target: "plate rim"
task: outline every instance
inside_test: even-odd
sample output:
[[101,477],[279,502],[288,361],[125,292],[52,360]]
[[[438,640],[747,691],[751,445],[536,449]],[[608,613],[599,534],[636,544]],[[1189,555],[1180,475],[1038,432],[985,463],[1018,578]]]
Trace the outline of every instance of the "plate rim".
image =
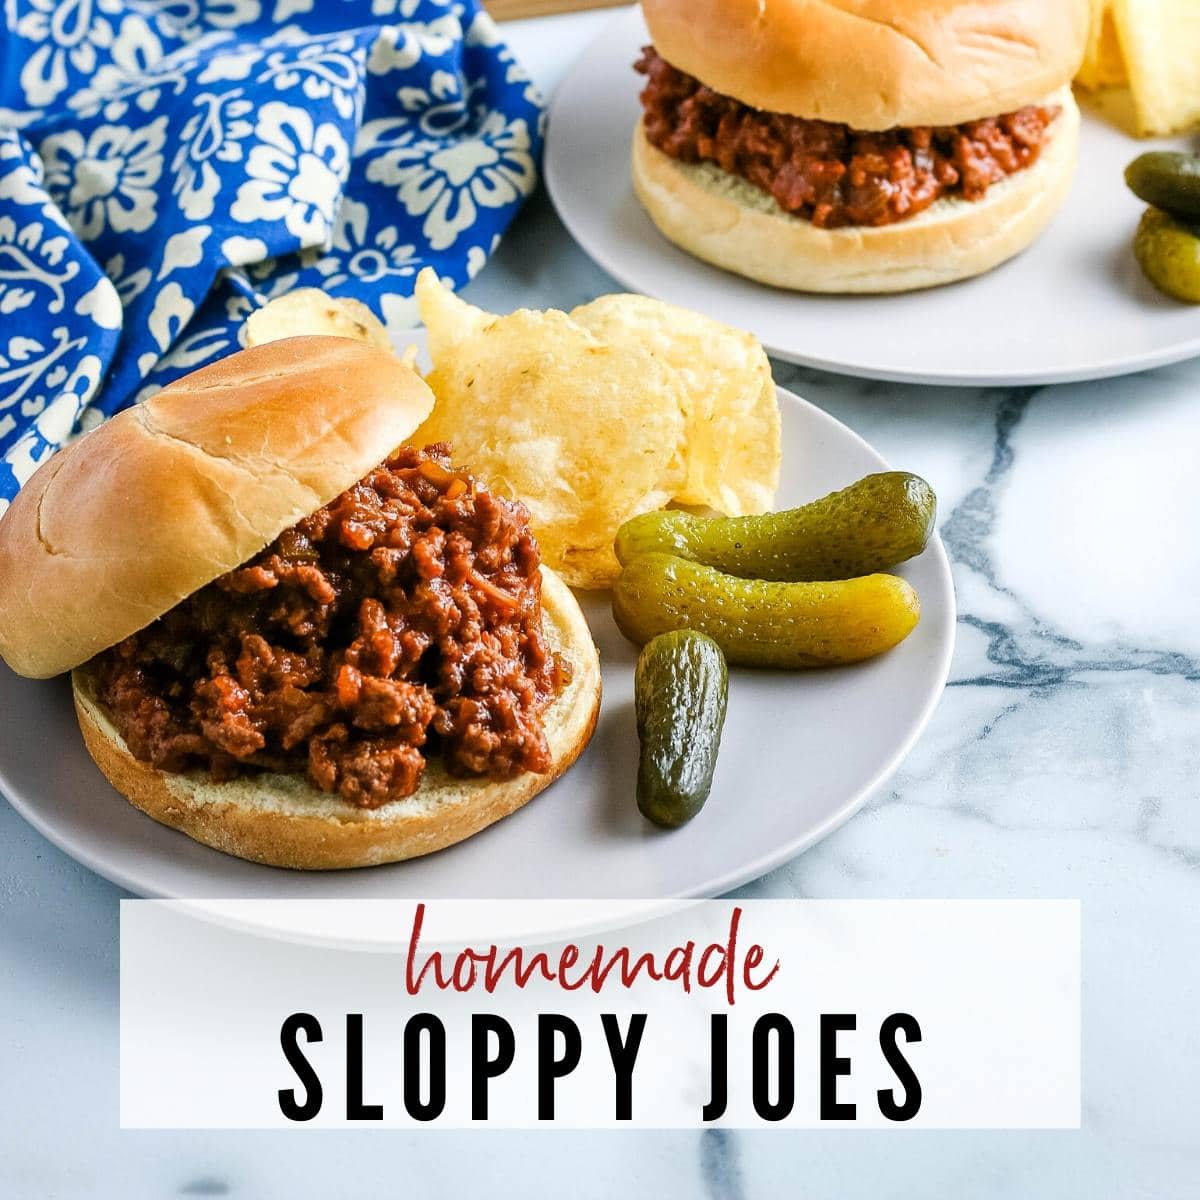
[[[827,359],[816,353],[802,353],[772,345],[764,338],[759,338],[770,357],[785,363],[850,378],[938,387],[1036,387],[1114,379],[1184,362],[1200,356],[1200,322],[1193,338],[1139,354],[1096,361],[1084,366],[1056,370],[952,371],[933,374],[885,365],[867,365]],[[549,100],[542,172],[556,214],[578,247],[595,263],[627,289],[667,301],[656,288],[647,290],[604,250],[598,251],[580,236],[577,216],[562,202],[560,189],[564,189],[560,151],[563,140],[555,135],[556,115],[563,104],[574,70],[568,71]],[[573,69],[611,41],[613,32],[641,20],[640,9],[636,4],[618,11],[573,61]],[[721,272],[744,283],[755,283],[731,273]],[[671,246],[681,257],[692,258],[687,252]],[[705,269],[719,271],[723,269],[700,262]],[[781,298],[803,293],[783,293]],[[759,284],[766,291],[778,291]]]
[[[923,554],[931,556],[938,587],[937,597],[922,595],[922,607],[943,606],[947,633],[938,646],[938,655],[928,679],[927,694],[907,734],[872,777],[844,799],[833,812],[812,827],[746,862],[666,896],[638,897],[645,900],[681,900],[720,897],[796,858],[851,819],[891,779],[924,733],[945,692],[957,639],[958,626],[957,597],[949,558],[939,532],[935,532]],[[90,838],[78,839],[44,816],[40,808],[12,789],[4,756],[0,752],[0,794],[27,823],[63,853],[98,876],[136,896],[144,898],[194,900],[198,897],[153,885],[123,858],[115,860]],[[891,469],[884,456],[859,433],[825,410],[782,385],[774,383],[780,404],[793,404],[805,412],[807,419],[830,425],[840,437],[854,443],[882,469]],[[284,877],[294,874],[278,867]],[[580,899],[599,899],[603,897],[576,897]]]

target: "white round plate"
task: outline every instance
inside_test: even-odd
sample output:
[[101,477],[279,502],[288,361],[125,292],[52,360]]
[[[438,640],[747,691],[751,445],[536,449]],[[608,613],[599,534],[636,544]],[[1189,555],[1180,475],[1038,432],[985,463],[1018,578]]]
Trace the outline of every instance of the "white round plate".
[[1143,278],[1130,250],[1142,204],[1124,186],[1122,173],[1127,162],[1147,147],[1085,112],[1079,172],[1067,204],[1044,235],[1023,254],[985,276],[941,288],[892,296],[823,296],[792,293],[759,285],[696,260],[661,236],[635,198],[630,180],[630,145],[642,80],[631,67],[649,38],[638,8],[618,16],[565,77],[552,102],[545,162],[547,185],[563,222],[586,253],[629,289],[697,309],[724,322],[753,331],[776,358],[813,367],[864,377],[932,384],[1029,385],[1103,378],[1163,365],[1200,354],[1200,311],[1162,296]]
[[[136,894],[173,898],[422,898],[574,898],[647,899],[718,895],[782,863],[833,830],[893,773],[919,734],[936,705],[948,673],[956,622],[949,562],[937,538],[923,554],[902,569],[923,600],[921,622],[907,641],[885,657],[853,667],[798,673],[732,670],[728,717],[711,798],[700,815],[683,829],[665,834],[643,820],[633,799],[638,748],[632,711],[634,650],[610,620],[608,593],[580,594],[602,658],[604,698],[598,730],[581,759],[565,776],[523,809],[468,841],[420,860],[356,871],[294,873],[227,857],[143,816],[106,783],[83,748],[66,679],[38,682],[21,679],[0,665],[0,790],[32,825],[79,862]],[[780,506],[812,500],[884,465],[879,455],[849,429],[807,402],[781,390],[784,464]]]

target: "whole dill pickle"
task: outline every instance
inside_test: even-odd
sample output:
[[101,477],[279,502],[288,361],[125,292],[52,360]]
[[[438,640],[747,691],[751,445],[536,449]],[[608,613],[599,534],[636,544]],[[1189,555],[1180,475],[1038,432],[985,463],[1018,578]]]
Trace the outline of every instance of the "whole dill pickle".
[[1176,299],[1192,304],[1200,303],[1200,238],[1194,228],[1155,208],[1147,208],[1135,233],[1134,248],[1135,256],[1145,275],[1159,290]]
[[700,811],[709,795],[727,708],[728,673],[724,656],[714,640],[692,630],[677,630],[654,637],[642,650],[635,670],[635,713],[640,746],[637,792],[638,808],[650,821],[665,828],[675,828],[689,821]]
[[1141,154],[1128,165],[1125,171],[1126,183],[1134,194],[1149,204],[1187,220],[1200,220],[1200,156],[1180,152],[1152,151]]
[[619,562],[627,565],[642,554],[661,552],[696,561],[737,576],[778,581],[837,580],[853,578],[885,570],[921,553],[930,539],[936,516],[936,496],[926,480],[907,472],[893,471],[869,475],[848,487],[799,508],[754,516],[705,518],[679,511],[661,511],[640,515],[626,522],[617,533],[615,547]]
[[792,583],[741,579],[700,564],[666,554],[652,553],[637,557],[624,568],[613,590],[613,616],[620,630],[632,641],[642,646],[664,632],[690,627],[713,638],[731,664],[791,668],[846,664],[870,658],[891,649],[909,635],[919,620],[919,600],[911,585],[894,575],[876,574],[848,580]]

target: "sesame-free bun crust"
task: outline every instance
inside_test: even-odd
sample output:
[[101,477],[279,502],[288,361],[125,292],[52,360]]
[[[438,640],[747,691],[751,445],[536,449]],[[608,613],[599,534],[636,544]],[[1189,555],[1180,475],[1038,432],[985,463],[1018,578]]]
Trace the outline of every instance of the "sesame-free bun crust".
[[143,403],[124,411],[41,465],[0,520],[0,655],[20,674],[43,679],[68,670],[147,625],[195,591],[254,556],[286,529],[333,499],[387,457],[428,417],[434,397],[412,368],[392,354],[342,337],[296,337],[242,351],[173,383]]
[[1013,111],[1068,83],[1082,62],[1090,20],[1089,0],[643,0],[642,6],[654,45],[665,60],[717,91],[758,109],[847,124],[861,131],[929,125],[952,125]]
[[297,869],[329,869],[373,866],[428,854],[464,839],[518,809],[547,787],[577,759],[593,733],[599,709],[601,683],[598,656],[579,605],[562,580],[543,567],[543,621],[548,643],[571,664],[571,679],[543,717],[553,765],[549,774],[525,773],[504,781],[451,778],[436,759],[429,762],[417,793],[368,811],[315,788],[302,776],[259,771],[225,783],[212,783],[205,772],[167,773],[133,757],[94,694],[86,666],[72,675],[76,711],[87,749],[110,783],[142,812],[204,844],[231,855],[269,865]]
[[915,216],[886,226],[825,229],[783,211],[767,193],[712,163],[687,164],[667,156],[647,141],[640,121],[633,138],[633,180],[636,193],[655,224],[666,237],[697,258],[750,279],[779,288],[820,293],[890,293],[931,287],[981,274],[1020,252],[1040,235],[1070,191],[1078,151],[1079,112],[1068,88],[1046,102],[1063,106],[1037,163],[990,187],[982,200],[943,199]]

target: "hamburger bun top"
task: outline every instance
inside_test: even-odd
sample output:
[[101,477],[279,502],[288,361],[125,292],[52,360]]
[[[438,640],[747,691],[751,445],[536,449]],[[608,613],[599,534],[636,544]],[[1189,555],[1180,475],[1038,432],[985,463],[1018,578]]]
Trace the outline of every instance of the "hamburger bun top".
[[69,670],[152,622],[192,593],[256,555],[288,527],[322,507],[368,473],[416,430],[432,410],[433,395],[410,365],[388,352],[338,337],[296,337],[242,351],[178,380],[142,404],[127,409],[42,464],[0,519],[0,654],[17,673],[41,679]]
[[656,48],[664,59],[708,86],[757,109],[846,124],[861,130],[957,124],[1007,113],[1035,102],[1071,80],[1082,60],[1089,24],[1089,0],[643,0],[642,7]]

